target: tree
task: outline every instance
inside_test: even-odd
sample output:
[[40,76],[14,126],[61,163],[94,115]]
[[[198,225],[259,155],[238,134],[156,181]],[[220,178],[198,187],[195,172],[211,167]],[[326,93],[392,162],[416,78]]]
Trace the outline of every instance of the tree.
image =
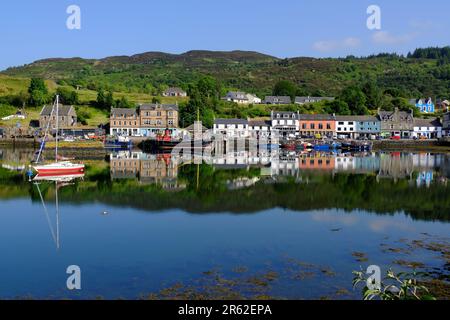
[[333,101],[328,101],[325,103],[325,107],[324,111],[329,114],[345,115],[349,115],[352,113],[351,112],[347,103],[343,101],[339,100],[335,100]]
[[152,103],[155,104],[161,104],[161,99],[158,97],[153,97],[152,99]]
[[79,105],[79,98],[78,94],[75,90],[71,90],[67,88],[63,87],[59,87],[56,92],[60,97],[61,102],[68,105]]
[[292,100],[295,99],[296,94],[298,89],[296,85],[290,81],[286,80],[281,80],[275,84],[273,91],[273,95],[276,96],[287,96],[291,97]]
[[105,108],[105,103],[106,99],[104,91],[102,88],[100,88],[97,93],[97,97],[96,104],[98,108],[103,109]]
[[366,102],[366,106],[372,110],[377,109],[382,107],[382,93],[375,83],[370,81],[371,82],[366,82],[363,87],[362,90],[365,95],[367,100]]
[[35,106],[40,106],[48,102],[49,98],[48,89],[43,79],[39,78],[32,78],[28,89],[29,99],[29,104],[32,106],[37,107]]
[[351,86],[344,89],[340,95],[339,99],[347,103],[352,114],[355,115],[363,115],[368,113],[368,110],[366,106],[366,97],[362,90],[358,87],[354,86]]
[[134,106],[134,104],[128,100],[125,96],[122,96],[121,99],[115,101],[115,106],[119,108],[133,108]]

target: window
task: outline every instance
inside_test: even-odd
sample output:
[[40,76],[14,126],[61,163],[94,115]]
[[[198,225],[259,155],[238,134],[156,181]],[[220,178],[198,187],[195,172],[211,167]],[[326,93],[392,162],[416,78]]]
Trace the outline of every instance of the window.
[[329,123],[327,123],[327,130],[331,130],[331,124]]
[[315,124],[311,124],[310,127],[310,129],[314,130],[315,128]]
[[302,129],[306,129],[307,127],[308,126],[304,123],[303,125],[302,123]]
[[319,126],[318,126],[320,130],[323,130],[323,124],[319,124]]
[[344,125],[344,122],[340,122],[337,124],[341,125]]
[[354,124],[354,122],[349,122],[348,124],[351,126],[355,125]]
[[279,119],[281,117],[280,114],[277,114],[277,118]]
[[173,125],[173,120],[168,120],[168,124],[171,125]]
[[161,112],[159,110],[157,113],[158,118],[159,117],[161,116]]

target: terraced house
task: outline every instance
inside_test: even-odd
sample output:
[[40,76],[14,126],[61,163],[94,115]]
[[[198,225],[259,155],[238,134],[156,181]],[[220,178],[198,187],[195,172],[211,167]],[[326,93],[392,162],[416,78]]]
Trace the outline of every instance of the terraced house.
[[363,138],[373,139],[377,137],[381,134],[381,123],[378,117],[374,116],[353,116],[353,120],[355,121],[356,127],[356,132],[355,137],[358,138],[362,137]]
[[408,111],[401,111],[397,108],[393,111],[385,111],[379,110],[378,115],[381,122],[381,135],[384,137],[392,137],[411,138],[412,134],[414,130],[414,116],[412,110]]
[[167,130],[173,135],[178,134],[178,121],[179,114],[177,105],[153,104],[149,104],[145,105],[140,105],[137,109],[121,108],[112,108],[110,116],[110,135],[137,136],[154,137],[159,134],[164,134]]
[[336,128],[336,115],[320,114],[301,114],[299,122],[299,131],[301,136],[308,137],[327,137],[331,138],[335,136]]

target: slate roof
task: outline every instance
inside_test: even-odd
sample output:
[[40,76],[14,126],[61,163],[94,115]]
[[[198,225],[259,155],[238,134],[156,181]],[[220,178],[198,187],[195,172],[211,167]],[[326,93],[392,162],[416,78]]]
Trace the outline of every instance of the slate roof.
[[143,104],[139,106],[140,111],[141,110],[155,110],[159,108],[163,110],[169,111],[170,110],[174,111],[178,111],[179,109],[177,104]]
[[186,92],[182,89],[178,87],[170,87],[163,92],[168,93],[172,93],[185,94]]
[[120,116],[136,116],[137,114],[136,109],[132,108],[112,108],[111,111],[111,115]]
[[291,104],[292,102],[291,97],[287,96],[266,96],[264,102],[267,104]]
[[442,127],[442,123],[441,123],[440,119],[434,118],[436,119],[416,119],[418,118],[414,119],[414,126],[419,127]]
[[218,124],[216,125],[222,124],[226,125],[235,124],[244,125],[248,125],[248,120],[242,119],[226,119],[218,118],[220,119],[215,119],[214,124]]
[[[60,105],[58,109],[58,115],[61,116],[68,116],[72,109],[75,113],[75,108],[74,110],[73,106],[64,105]],[[40,114],[42,116],[49,116],[52,114],[53,106],[54,105],[47,105],[49,106],[44,106]],[[56,110],[55,108],[54,114],[56,117]]]
[[366,115],[337,115],[336,117],[336,121],[346,121],[365,122],[375,122],[379,121],[378,117],[374,116]]
[[300,121],[304,120],[307,121],[332,121],[336,120],[336,117],[334,115],[324,114],[301,114],[300,117]]

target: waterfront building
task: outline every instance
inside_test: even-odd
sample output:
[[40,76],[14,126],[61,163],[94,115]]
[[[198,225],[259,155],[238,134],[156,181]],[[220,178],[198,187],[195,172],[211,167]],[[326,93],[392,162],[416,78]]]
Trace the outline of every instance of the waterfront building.
[[216,134],[221,134],[225,137],[230,138],[249,138],[249,125],[248,120],[242,119],[214,119],[213,132],[216,136]]
[[301,114],[299,122],[299,131],[301,136],[313,137],[327,137],[331,138],[335,135],[336,129],[336,115],[316,114]]
[[178,126],[179,110],[177,104],[145,104],[139,106],[138,110],[140,121],[140,134],[145,137],[154,137],[159,134],[163,134],[168,130],[172,136],[176,136],[178,133]]
[[139,117],[136,109],[122,108],[112,108],[110,116],[110,134],[113,135],[134,136],[138,135],[139,131],[140,123]]
[[370,139],[375,138],[379,136],[381,132],[381,123],[378,117],[374,116],[353,116],[356,126],[356,137],[361,137]]
[[336,116],[336,134],[338,138],[347,138],[354,139],[356,134],[356,118],[353,116]]
[[408,111],[401,111],[397,108],[393,111],[387,111],[379,110],[378,115],[381,122],[381,135],[384,137],[393,137],[395,136],[403,138],[411,138],[414,127],[414,118],[412,110]]
[[419,138],[424,137],[428,139],[437,139],[442,138],[442,124],[440,120],[441,119],[436,118],[434,119],[414,119],[414,129],[412,134],[413,138]]
[[253,138],[269,138],[271,134],[271,121],[269,120],[260,120],[250,119],[249,118],[248,123],[249,136]]
[[281,137],[294,137],[298,135],[300,122],[300,116],[298,112],[275,111],[271,111],[271,121],[272,131],[277,133]]
[[159,134],[164,134],[168,130],[172,136],[178,135],[178,120],[179,114],[177,104],[148,104],[146,105],[140,105],[137,109],[125,108],[112,108],[110,115],[110,135],[116,135],[133,136],[154,137]]
[[[77,123],[77,114],[75,108],[72,106],[64,105],[60,105],[58,109],[58,126],[60,129],[65,128],[71,128],[76,127]],[[56,129],[57,117],[56,112],[56,108],[55,111],[52,105],[47,105],[42,108],[39,119],[39,127],[43,129],[47,128],[48,125],[50,129]]]

